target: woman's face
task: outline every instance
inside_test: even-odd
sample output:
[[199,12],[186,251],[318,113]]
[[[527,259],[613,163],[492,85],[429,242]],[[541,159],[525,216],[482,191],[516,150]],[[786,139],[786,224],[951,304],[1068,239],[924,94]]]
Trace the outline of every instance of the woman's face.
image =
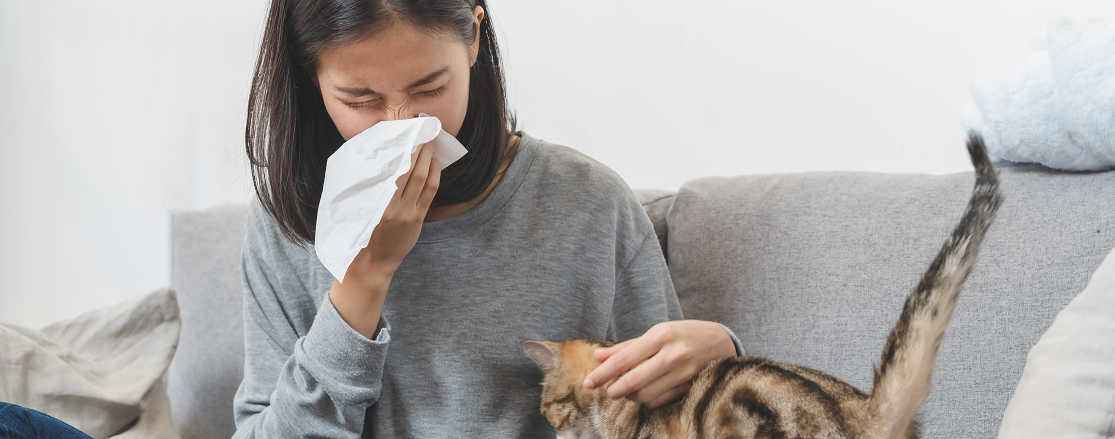
[[[317,58],[317,80],[327,111],[340,133],[346,141],[380,121],[406,119],[425,113],[439,118],[445,131],[456,136],[463,122],[468,102],[470,69],[477,56],[479,37],[470,45],[463,44],[453,35],[430,35],[403,23],[397,23],[370,39],[323,51]],[[477,28],[483,17],[483,8],[474,9]]]

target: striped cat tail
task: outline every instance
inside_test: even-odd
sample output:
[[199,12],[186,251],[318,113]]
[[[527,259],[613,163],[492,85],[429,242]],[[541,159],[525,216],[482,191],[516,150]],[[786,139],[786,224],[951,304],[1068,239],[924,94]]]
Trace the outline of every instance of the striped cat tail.
[[890,335],[874,376],[874,387],[870,402],[874,426],[883,438],[893,439],[913,437],[914,414],[928,394],[936,356],[947,325],[952,316],[963,285],[971,271],[985,235],[1001,202],[997,172],[991,164],[982,138],[972,132],[967,145],[975,170],[976,179],[973,192],[963,217],[905,304],[900,319]]

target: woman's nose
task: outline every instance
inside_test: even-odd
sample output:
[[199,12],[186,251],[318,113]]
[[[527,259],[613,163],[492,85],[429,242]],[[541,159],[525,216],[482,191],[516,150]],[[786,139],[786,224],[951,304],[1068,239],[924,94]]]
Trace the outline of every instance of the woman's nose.
[[405,104],[397,107],[389,107],[385,113],[383,120],[388,121],[409,119],[418,117],[421,112],[419,109],[413,107],[408,104]]

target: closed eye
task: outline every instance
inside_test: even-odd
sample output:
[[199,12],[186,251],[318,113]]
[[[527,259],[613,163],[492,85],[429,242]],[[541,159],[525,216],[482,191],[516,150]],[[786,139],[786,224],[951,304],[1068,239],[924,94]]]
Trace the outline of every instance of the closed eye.
[[440,96],[444,94],[447,90],[447,86],[443,86],[436,89],[424,92],[418,93],[424,97],[429,97],[431,98]]
[[348,107],[353,108],[360,108],[374,104],[380,102],[380,99],[373,100],[353,103],[349,102],[344,102]]
[[[433,90],[418,93],[421,97],[435,98],[447,93],[447,86],[443,86]],[[369,101],[351,103],[353,102],[344,102],[347,107],[354,108],[360,108],[379,103],[381,99],[375,99]]]

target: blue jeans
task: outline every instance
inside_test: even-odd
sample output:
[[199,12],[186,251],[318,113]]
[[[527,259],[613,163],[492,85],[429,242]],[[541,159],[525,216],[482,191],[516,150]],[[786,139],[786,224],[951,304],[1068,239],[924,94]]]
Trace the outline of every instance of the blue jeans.
[[38,411],[7,403],[0,402],[0,439],[91,439],[91,437],[57,419]]

